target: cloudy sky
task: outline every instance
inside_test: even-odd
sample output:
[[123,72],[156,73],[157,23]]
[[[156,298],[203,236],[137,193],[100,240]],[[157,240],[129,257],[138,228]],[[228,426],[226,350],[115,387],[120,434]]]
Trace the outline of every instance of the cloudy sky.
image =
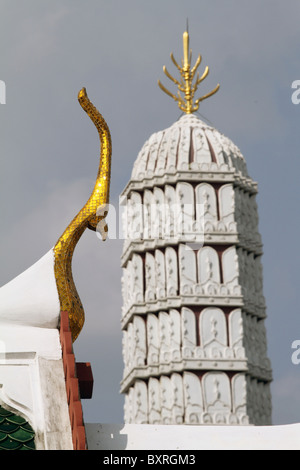
[[[292,341],[300,339],[299,274],[300,258],[299,244],[300,222],[298,204],[300,193],[300,106],[292,103],[292,81],[300,79],[300,4],[298,0],[183,0],[85,0],[2,0],[0,10],[0,79],[6,82],[6,105],[0,105],[1,170],[0,175],[0,285],[4,284],[31,265],[51,248],[75,214],[80,210],[92,190],[98,166],[99,150],[98,133],[77,102],[77,92],[85,85],[89,96],[107,120],[112,134],[113,150],[111,202],[118,205],[119,195],[130,178],[132,166],[140,148],[152,133],[170,126],[181,115],[177,105],[158,89],[157,79],[169,85],[162,71],[164,63],[173,72],[169,54],[173,51],[178,60],[182,57],[182,34],[189,18],[190,44],[195,56],[201,52],[204,66],[209,64],[210,74],[203,85],[203,93],[211,90],[219,81],[221,88],[217,95],[202,104],[199,112],[239,146],[247,161],[249,173],[259,186],[258,202],[261,232],[264,244],[264,292],[267,304],[268,353],[272,363],[274,378],[272,386],[274,424],[300,422],[300,366],[292,363]],[[94,397],[84,402],[85,422],[123,422],[123,399],[119,392],[119,384],[122,378],[121,333],[120,254],[123,240],[100,241],[92,231],[86,231],[76,249],[74,260],[74,276],[86,313],[85,326],[74,346],[77,361],[91,361],[94,375]]]

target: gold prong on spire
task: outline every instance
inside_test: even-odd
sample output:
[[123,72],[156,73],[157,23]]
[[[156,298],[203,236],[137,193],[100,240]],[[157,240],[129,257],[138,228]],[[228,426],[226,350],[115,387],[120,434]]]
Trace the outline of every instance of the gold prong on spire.
[[[220,87],[219,84],[210,92],[194,100],[194,96],[199,84],[206,78],[209,72],[207,65],[201,77],[199,76],[199,72],[197,72],[196,82],[193,83],[194,76],[202,60],[201,55],[199,55],[194,66],[191,69],[191,62],[192,52],[189,48],[189,43],[188,22],[187,25],[187,29],[183,34],[183,58],[180,67],[171,52],[171,59],[173,63],[179,71],[181,76],[180,81],[174,78],[167,70],[165,66],[163,68],[165,75],[178,86],[178,97],[165,88],[159,80],[158,84],[160,88],[177,102],[180,109],[186,113],[190,114],[198,110],[200,102],[216,93]],[[184,95],[184,98],[180,93],[181,91]]]

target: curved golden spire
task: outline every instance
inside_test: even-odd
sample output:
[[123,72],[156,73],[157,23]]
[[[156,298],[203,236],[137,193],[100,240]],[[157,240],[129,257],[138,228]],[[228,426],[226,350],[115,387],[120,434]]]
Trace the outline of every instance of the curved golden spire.
[[[177,102],[180,109],[186,113],[190,114],[198,110],[200,102],[216,93],[221,85],[218,84],[215,89],[203,96],[194,100],[194,96],[199,84],[206,78],[209,72],[209,68],[206,66],[201,78],[198,71],[194,84],[193,81],[196,72],[202,60],[201,55],[199,55],[193,68],[191,65],[192,52],[189,49],[189,34],[187,30],[183,34],[183,54],[184,56],[181,62],[181,66],[177,63],[172,52],[171,55],[171,60],[180,72],[181,79],[179,81],[172,76],[167,70],[164,65],[163,70],[167,77],[175,83],[178,87],[178,95],[175,95],[165,88],[158,79],[158,84],[160,88]],[[183,93],[184,97],[180,94]]]
[[[92,193],[86,204],[75,217],[58,240],[54,248],[55,263],[54,268],[61,310],[68,312],[73,341],[77,338],[83,326],[84,320],[84,311],[72,277],[72,259],[73,253],[78,241],[86,228],[96,230],[98,223],[107,215],[107,211],[103,210],[109,201],[110,174],[111,168],[111,139],[109,129],[103,117],[90,101],[86,93],[85,87],[81,89],[78,95],[78,100],[81,106],[86,112],[98,130],[101,148],[100,153],[100,162],[96,182]],[[100,207],[102,208],[101,216],[97,215]],[[102,237],[105,241],[106,235],[103,231]],[[104,231],[107,232],[107,225]]]

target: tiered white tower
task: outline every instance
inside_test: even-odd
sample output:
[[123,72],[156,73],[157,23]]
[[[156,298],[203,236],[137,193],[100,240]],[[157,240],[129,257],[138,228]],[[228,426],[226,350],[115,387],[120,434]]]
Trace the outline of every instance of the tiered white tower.
[[123,308],[122,315],[124,372],[121,389],[125,396],[125,423],[176,424],[271,424],[271,398],[270,394],[271,368],[267,353],[265,325],[266,309],[263,295],[261,258],[262,246],[259,232],[256,201],[257,185],[248,175],[245,161],[239,149],[225,136],[186,110],[186,114],[166,130],[153,134],[141,149],[134,166],[131,178],[122,195],[125,201],[124,228],[126,235],[122,256],[123,278]]

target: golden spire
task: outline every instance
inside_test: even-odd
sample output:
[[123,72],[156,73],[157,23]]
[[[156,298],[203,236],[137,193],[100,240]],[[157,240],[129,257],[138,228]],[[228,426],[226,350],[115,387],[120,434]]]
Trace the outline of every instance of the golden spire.
[[[221,85],[218,84],[215,89],[203,96],[194,100],[194,96],[199,84],[206,78],[209,72],[209,68],[206,66],[201,78],[198,71],[194,84],[193,81],[196,72],[202,60],[201,55],[199,55],[193,68],[191,64],[192,53],[189,49],[189,34],[187,30],[183,34],[183,58],[181,62],[181,68],[174,58],[173,53],[171,53],[171,60],[180,72],[181,77],[180,81],[174,78],[167,70],[164,65],[163,70],[167,77],[175,83],[178,87],[178,95],[173,94],[163,86],[161,82],[158,80],[159,87],[167,94],[177,101],[180,109],[186,113],[190,114],[198,110],[200,102],[216,93]],[[180,94],[184,92],[184,97]]]

